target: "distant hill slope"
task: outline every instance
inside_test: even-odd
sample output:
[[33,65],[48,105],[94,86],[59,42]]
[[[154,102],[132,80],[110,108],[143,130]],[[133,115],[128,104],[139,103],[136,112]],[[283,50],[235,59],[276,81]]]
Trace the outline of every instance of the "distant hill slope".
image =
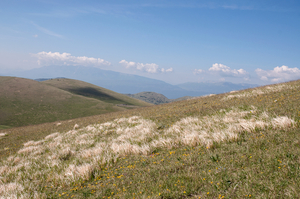
[[206,83],[189,82],[177,85],[179,87],[188,91],[194,92],[195,93],[199,93],[199,96],[186,96],[174,99],[168,99],[165,95],[154,92],[142,92],[134,94],[125,94],[128,96],[145,101],[151,103],[156,104],[160,104],[190,99],[197,97],[206,95],[211,94],[216,94],[229,92],[235,90],[241,90],[258,86],[259,85],[249,84],[236,84],[228,82]]
[[186,96],[174,99],[169,99],[163,95],[158,93],[152,92],[139,92],[141,93],[131,94],[124,94],[130,97],[145,101],[146,102],[158,105],[159,104],[169,103],[172,102],[179,101],[196,98],[197,97]]
[[51,78],[62,77],[84,81],[120,93],[134,93],[145,92],[145,91],[161,93],[167,97],[173,99],[184,96],[198,96],[203,95],[208,93],[203,93],[185,90],[175,85],[172,85],[160,80],[129,74],[107,70],[105,70],[93,67],[78,66],[64,65],[58,66],[54,65],[52,66],[47,66],[17,73],[12,74],[8,74],[8,75],[26,78],[35,79],[46,79]]
[[56,87],[63,90],[70,92],[74,94],[80,95],[93,98],[109,103],[115,104],[119,104],[139,106],[148,106],[153,105],[144,101],[138,100],[119,93],[100,87],[89,83],[77,80],[71,79],[61,78],[58,78],[54,79],[43,81],[40,83]]
[[84,81],[122,94],[128,93],[132,94],[142,92],[154,92],[162,94],[170,99],[174,99],[186,96],[191,96],[195,97],[210,94],[215,94],[227,92],[234,90],[240,90],[258,86],[259,85],[247,84],[236,84],[227,82],[209,83],[202,83],[190,82],[176,85],[172,85],[163,81],[146,77],[118,72],[91,67],[80,66],[64,65],[59,66],[53,65],[20,72],[16,72],[12,74],[7,74],[7,75],[20,77],[34,79],[41,81],[51,78],[63,77],[73,79]]
[[[12,77],[0,77],[0,126],[20,126],[50,122],[88,116],[117,111],[126,110],[124,107],[116,106],[117,101],[110,103],[93,98],[79,95],[36,81],[22,78]],[[134,105],[145,106],[147,103],[140,102]],[[131,104],[136,103],[133,99]]]
[[186,82],[188,83],[178,84],[177,86],[183,89],[190,91],[203,93],[208,94],[216,94],[229,92],[235,90],[241,90],[245,89],[252,88],[259,86],[260,85],[254,84],[244,84],[246,83],[237,84],[229,82],[218,82],[214,83],[202,82]]
[[127,96],[138,99],[154,104],[160,104],[172,102],[174,100],[169,99],[163,95],[158,93],[152,92],[139,92],[141,93],[131,94],[126,94]]

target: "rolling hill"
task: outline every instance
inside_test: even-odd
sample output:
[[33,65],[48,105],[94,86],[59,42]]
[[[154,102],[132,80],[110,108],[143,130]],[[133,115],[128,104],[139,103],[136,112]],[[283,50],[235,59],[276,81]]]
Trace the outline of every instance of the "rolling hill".
[[92,98],[103,101],[109,103],[121,105],[143,106],[149,106],[149,103],[145,103],[144,101],[134,99],[125,95],[106,89],[89,83],[78,80],[63,78],[57,78],[53,79],[44,81],[41,81],[42,84],[48,85],[67,91],[74,94]]
[[[28,79],[13,77],[0,77],[0,124],[3,128],[28,125],[50,122],[94,115],[124,110],[140,106],[149,106],[150,104],[118,94],[114,92],[91,85],[87,84],[88,87],[80,87],[79,85],[85,85],[84,82],[77,82],[74,80],[67,80],[61,81],[63,86],[66,90],[58,88],[59,84],[57,80],[43,83]],[[68,82],[72,82],[74,85],[78,85],[78,90],[73,86],[73,93],[67,91],[67,85],[63,84]],[[51,85],[53,82],[57,87]]]

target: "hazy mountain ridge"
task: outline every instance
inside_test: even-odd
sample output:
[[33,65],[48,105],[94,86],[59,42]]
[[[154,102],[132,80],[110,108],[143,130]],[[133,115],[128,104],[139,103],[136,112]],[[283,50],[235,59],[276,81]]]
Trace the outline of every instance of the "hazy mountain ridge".
[[213,93],[215,94],[227,92],[234,90],[239,90],[256,86],[258,85],[246,84],[235,84],[227,82],[215,83],[189,83],[189,82],[177,85],[169,84],[163,81],[135,75],[105,70],[93,67],[62,65],[64,66],[47,66],[26,71],[9,75],[14,76],[40,80],[49,79],[61,77],[84,81],[119,93],[128,94],[134,94],[142,92],[153,92],[162,94],[169,99],[175,99],[186,96],[196,97]]
[[188,91],[177,86],[169,84],[163,81],[144,77],[140,76],[105,70],[93,67],[75,66],[62,66],[47,66],[26,71],[19,73],[9,74],[15,76],[33,79],[51,78],[62,77],[84,81],[120,93],[135,93],[147,91],[161,93],[170,98],[176,98],[188,95],[195,96],[202,95],[202,93],[192,91]]

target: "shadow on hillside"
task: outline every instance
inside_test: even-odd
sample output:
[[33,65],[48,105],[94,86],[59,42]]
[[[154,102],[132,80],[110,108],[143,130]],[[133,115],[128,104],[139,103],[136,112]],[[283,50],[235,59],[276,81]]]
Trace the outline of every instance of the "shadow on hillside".
[[128,103],[119,99],[109,95],[102,92],[97,89],[90,87],[80,87],[82,88],[71,89],[67,89],[71,92],[75,94],[81,95],[87,97],[89,97],[101,100],[102,101],[115,104],[128,104]]

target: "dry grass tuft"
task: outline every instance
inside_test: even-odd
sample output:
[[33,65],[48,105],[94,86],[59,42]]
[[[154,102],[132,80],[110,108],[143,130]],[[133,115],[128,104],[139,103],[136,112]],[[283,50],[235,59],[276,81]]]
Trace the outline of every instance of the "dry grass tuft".
[[0,138],[6,136],[8,134],[6,133],[0,133]]
[[12,198],[10,199],[17,198],[27,198],[25,194],[24,196],[22,193],[24,189],[25,188],[21,185],[17,183],[13,182],[6,184],[0,184],[0,194],[1,198]]

